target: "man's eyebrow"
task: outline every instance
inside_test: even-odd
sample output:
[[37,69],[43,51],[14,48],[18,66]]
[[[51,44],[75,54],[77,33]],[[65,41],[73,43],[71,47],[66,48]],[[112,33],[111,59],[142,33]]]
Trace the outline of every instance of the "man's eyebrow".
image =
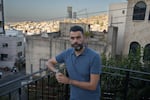
[[72,36],[69,38],[80,38],[82,36]]

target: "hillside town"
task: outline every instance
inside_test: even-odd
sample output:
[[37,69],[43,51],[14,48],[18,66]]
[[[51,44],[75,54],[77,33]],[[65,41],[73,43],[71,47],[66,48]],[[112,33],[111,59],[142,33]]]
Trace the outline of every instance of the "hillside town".
[[59,24],[60,22],[73,23],[83,23],[90,24],[91,26],[91,31],[96,31],[103,32],[105,30],[107,31],[108,22],[108,18],[107,14],[101,14],[101,15],[89,17],[89,18],[72,19],[67,19],[67,18],[63,20],[56,20],[41,22],[35,22],[31,21],[25,22],[20,22],[6,23],[5,28],[6,29],[13,29],[21,31],[26,35],[31,35],[45,33],[55,32],[59,31]]

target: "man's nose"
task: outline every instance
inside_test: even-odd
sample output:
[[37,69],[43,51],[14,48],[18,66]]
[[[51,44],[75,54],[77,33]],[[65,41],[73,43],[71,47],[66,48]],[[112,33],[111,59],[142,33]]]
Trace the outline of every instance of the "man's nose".
[[78,42],[78,39],[76,38],[74,38],[73,42],[74,40],[74,43]]

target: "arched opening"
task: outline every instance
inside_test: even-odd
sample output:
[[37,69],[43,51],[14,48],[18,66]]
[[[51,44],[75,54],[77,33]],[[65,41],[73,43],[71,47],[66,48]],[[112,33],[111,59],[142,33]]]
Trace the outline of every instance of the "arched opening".
[[137,42],[132,42],[130,45],[129,54],[132,55],[138,55],[136,54],[140,53],[140,44]]
[[129,63],[128,67],[132,69],[139,69],[137,68],[141,67],[141,61],[140,63],[141,57],[141,47],[139,43],[137,42],[132,42],[130,45],[129,53],[128,57],[129,59]]
[[140,1],[139,2],[138,1],[134,7],[133,18],[133,20],[144,20],[145,18],[146,9],[147,5],[144,3],[146,2]]
[[143,60],[143,61],[145,64],[146,65],[150,65],[150,44],[147,44],[144,49]]

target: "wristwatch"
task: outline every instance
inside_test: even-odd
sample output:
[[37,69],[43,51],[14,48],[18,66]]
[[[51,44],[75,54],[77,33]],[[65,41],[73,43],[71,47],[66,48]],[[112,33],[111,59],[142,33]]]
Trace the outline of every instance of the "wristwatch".
[[55,74],[59,72],[58,68],[57,70],[56,68],[54,71]]

